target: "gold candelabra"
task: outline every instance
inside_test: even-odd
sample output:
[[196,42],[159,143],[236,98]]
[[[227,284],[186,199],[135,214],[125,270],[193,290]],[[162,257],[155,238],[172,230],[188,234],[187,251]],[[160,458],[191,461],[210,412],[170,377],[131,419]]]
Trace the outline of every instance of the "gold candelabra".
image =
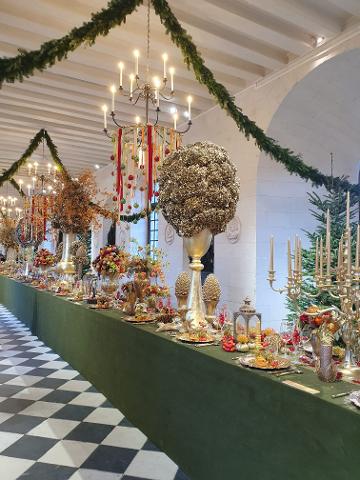
[[270,238],[270,262],[268,276],[269,284],[273,291],[281,294],[285,292],[289,298],[294,304],[299,314],[298,300],[301,295],[311,298],[316,298],[322,293],[327,293],[332,299],[340,301],[340,308],[331,307],[338,314],[342,328],[342,337],[346,346],[344,362],[341,371],[345,374],[353,376],[360,371],[354,359],[353,348],[359,336],[360,316],[360,224],[357,225],[357,232],[355,262],[353,260],[351,247],[352,243],[350,221],[350,196],[348,191],[346,206],[346,226],[338,246],[338,259],[336,268],[331,266],[331,223],[329,211],[327,212],[325,247],[322,238],[316,240],[315,266],[313,280],[316,290],[316,294],[311,294],[305,290],[303,280],[301,240],[296,236],[294,255],[294,268],[293,264],[290,239],[288,242],[287,258],[288,262],[288,274],[286,286],[279,288],[274,287],[275,278],[274,257],[274,238]]

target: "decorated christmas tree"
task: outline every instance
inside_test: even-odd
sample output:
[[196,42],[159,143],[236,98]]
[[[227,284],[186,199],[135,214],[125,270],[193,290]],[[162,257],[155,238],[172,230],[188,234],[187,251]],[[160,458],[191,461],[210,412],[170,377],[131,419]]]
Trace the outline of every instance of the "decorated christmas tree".
[[[327,210],[329,210],[331,221],[331,266],[335,268],[337,264],[338,248],[340,239],[345,229],[346,223],[346,200],[347,192],[340,189],[329,189],[325,194],[321,196],[315,192],[308,193],[308,200],[310,204],[310,212],[317,222],[317,228],[312,232],[304,230],[310,244],[309,248],[303,250],[303,268],[305,292],[316,295],[317,291],[313,281],[315,265],[316,245],[316,240],[322,237],[325,241],[326,233],[326,220]],[[339,306],[339,302],[325,292],[320,294],[317,298],[310,299],[304,295],[300,296],[298,304],[303,311],[311,304],[319,305],[323,308],[334,305]],[[356,231],[356,226],[358,222],[358,203],[353,196],[350,201],[350,217],[352,233],[353,249],[353,255],[355,251]],[[289,311],[288,319],[294,321],[296,314],[294,304],[287,297],[287,307]]]

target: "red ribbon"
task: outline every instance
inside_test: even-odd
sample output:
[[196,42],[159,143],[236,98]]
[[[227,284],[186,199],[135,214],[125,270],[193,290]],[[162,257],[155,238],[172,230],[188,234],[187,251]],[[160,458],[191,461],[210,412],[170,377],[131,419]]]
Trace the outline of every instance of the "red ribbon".
[[118,133],[117,157],[117,176],[116,191],[118,196],[119,208],[121,212],[123,209],[123,205],[121,202],[123,195],[123,190],[122,171],[121,167],[122,145],[122,128],[119,128]]
[[151,203],[153,195],[153,153],[152,132],[152,125],[147,125],[147,133],[148,155],[148,199],[150,203]]
[[43,240],[46,240],[46,232],[47,214],[47,200],[46,196],[44,196],[43,207]]

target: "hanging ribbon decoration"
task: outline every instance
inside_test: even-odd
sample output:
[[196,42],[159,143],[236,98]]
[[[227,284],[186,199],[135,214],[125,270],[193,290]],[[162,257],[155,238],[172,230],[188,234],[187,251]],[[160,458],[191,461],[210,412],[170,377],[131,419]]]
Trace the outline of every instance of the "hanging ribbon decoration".
[[119,128],[118,132],[117,147],[117,165],[116,174],[117,172],[116,181],[116,189],[118,201],[119,211],[119,216],[121,211],[123,211],[123,205],[122,201],[123,197],[123,183],[121,163],[122,161],[122,128]]
[[47,199],[46,195],[44,195],[43,200],[43,239],[44,241],[47,240],[46,236],[47,218]]
[[152,125],[147,125],[147,130],[148,162],[148,200],[151,205],[151,203],[153,195],[153,152],[152,131]]

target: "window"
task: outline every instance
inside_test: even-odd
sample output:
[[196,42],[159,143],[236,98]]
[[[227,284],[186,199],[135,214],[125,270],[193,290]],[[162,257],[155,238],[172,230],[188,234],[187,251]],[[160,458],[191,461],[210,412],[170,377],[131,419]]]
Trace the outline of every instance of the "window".
[[154,211],[149,215],[148,220],[148,242],[152,250],[153,249],[158,247],[158,225],[159,219],[158,212]]

